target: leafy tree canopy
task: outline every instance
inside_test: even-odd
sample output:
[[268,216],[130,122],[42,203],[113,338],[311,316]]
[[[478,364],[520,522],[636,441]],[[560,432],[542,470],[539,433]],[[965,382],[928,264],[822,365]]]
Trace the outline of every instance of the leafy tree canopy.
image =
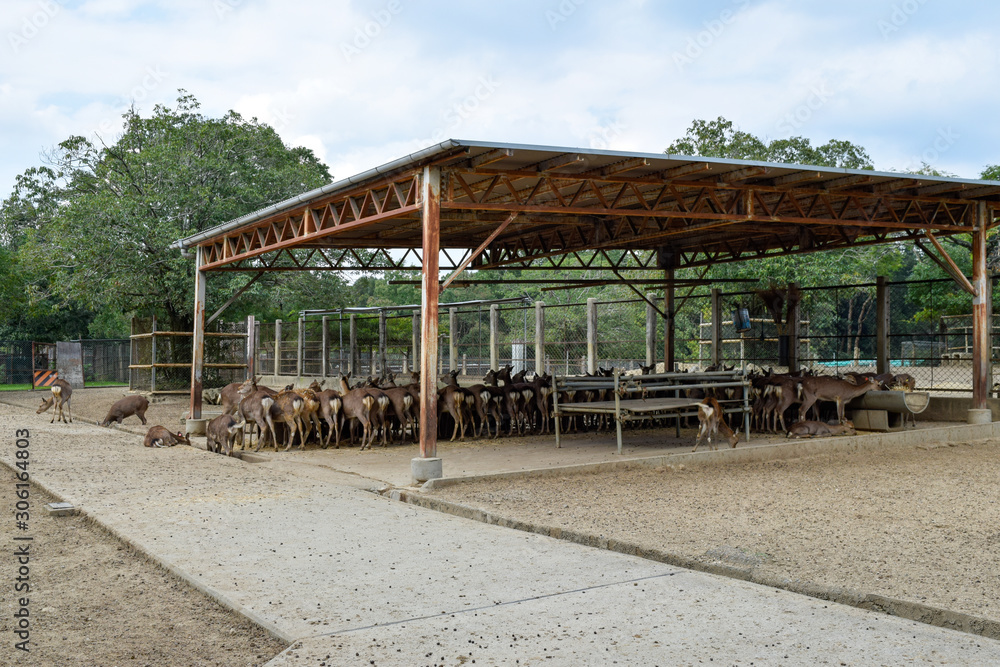
[[874,169],[871,160],[864,148],[846,140],[831,140],[820,146],[813,146],[808,138],[796,137],[766,141],[734,127],[732,121],[720,117],[713,121],[695,120],[684,136],[671,144],[665,152],[671,154],[738,159],[859,169]]
[[[48,156],[51,167],[29,170],[19,178],[16,193],[3,205],[4,239],[16,249],[24,264],[48,267],[33,283],[41,295],[101,312],[156,314],[180,330],[190,330],[192,319],[193,262],[166,248],[174,241],[330,182],[329,171],[308,148],[285,146],[273,128],[230,111],[220,119],[202,116],[196,99],[182,90],[174,108],[157,105],[150,117],[142,117],[134,108],[124,113],[125,130],[115,143],[93,142],[79,135],[66,139]],[[243,302],[265,299],[283,282],[295,282],[294,278],[274,278],[248,291]],[[234,290],[246,282],[243,276],[229,279]]]

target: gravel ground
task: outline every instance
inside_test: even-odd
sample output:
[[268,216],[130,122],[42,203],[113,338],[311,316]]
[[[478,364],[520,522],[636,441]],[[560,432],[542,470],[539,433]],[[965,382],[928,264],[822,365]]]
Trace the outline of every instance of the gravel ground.
[[878,594],[1000,621],[1000,581],[995,570],[1000,554],[1000,441],[978,441],[949,446],[922,446],[879,453],[849,453],[794,460],[689,469],[672,467],[548,478],[467,483],[434,491],[434,496],[521,521],[579,531],[661,550],[708,564],[726,564],[768,577]]

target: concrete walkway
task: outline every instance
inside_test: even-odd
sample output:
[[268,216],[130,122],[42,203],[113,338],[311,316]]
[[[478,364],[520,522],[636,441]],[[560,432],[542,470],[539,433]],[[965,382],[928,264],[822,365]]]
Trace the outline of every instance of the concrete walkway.
[[14,463],[14,429],[29,428],[32,479],[80,508],[90,516],[217,599],[251,617],[291,644],[270,666],[473,664],[567,665],[804,664],[1000,664],[1000,642],[602,550],[441,514],[374,495],[367,479],[286,460],[254,465],[187,447],[144,449],[138,436],[82,424],[53,424],[32,413],[0,404],[3,462]]

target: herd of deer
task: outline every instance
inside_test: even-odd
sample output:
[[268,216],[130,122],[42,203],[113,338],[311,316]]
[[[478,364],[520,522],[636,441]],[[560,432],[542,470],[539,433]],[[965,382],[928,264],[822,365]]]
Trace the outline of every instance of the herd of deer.
[[[339,389],[325,388],[316,380],[307,388],[286,387],[278,391],[259,384],[259,377],[229,384],[220,391],[223,415],[208,425],[210,439],[216,420],[219,427],[234,428],[250,424],[257,439],[256,451],[271,442],[277,451],[279,439],[287,452],[298,442],[301,449],[314,432],[322,448],[329,447],[331,439],[339,449],[343,428],[353,445],[356,429],[360,428],[361,450],[370,448],[377,438],[384,447],[392,440],[416,439],[419,426],[419,374],[414,374],[410,384],[396,385],[392,374],[377,380],[369,378],[351,387],[349,374],[339,377]],[[490,371],[482,384],[465,387],[459,386],[456,370],[440,378],[445,386],[438,390],[439,426],[446,437],[449,426],[452,440],[465,438],[466,433],[498,437],[505,426],[508,434],[548,430],[547,400],[551,382],[549,376],[537,375],[525,382],[524,373],[510,374],[510,366],[497,371]],[[327,434],[323,436],[322,421],[327,424]]]
[[[220,392],[223,413],[207,425],[208,450],[230,456],[237,446],[243,448],[245,427],[251,425],[257,440],[256,451],[271,442],[277,452],[280,432],[285,452],[292,448],[297,439],[302,450],[314,432],[321,447],[328,448],[332,439],[338,449],[344,427],[352,445],[357,427],[361,429],[361,450],[370,448],[378,437],[383,447],[396,438],[416,440],[419,423],[419,375],[415,373],[410,384],[396,385],[392,374],[378,380],[369,378],[352,387],[350,373],[339,378],[339,389],[323,389],[322,382],[314,382],[307,388],[286,387],[279,391],[258,384],[259,377],[229,384]],[[807,373],[775,374],[769,371],[749,374],[752,407],[749,424],[756,431],[785,433],[788,438],[854,433],[852,422],[845,420],[844,407],[850,400],[874,389],[914,389],[915,381],[910,375],[848,373],[844,379]],[[477,436],[499,437],[503,429],[508,434],[549,433],[553,402],[551,376],[534,374],[529,381],[524,370],[511,376],[511,365],[487,372],[482,384],[460,387],[455,370],[439,378],[445,385],[437,391],[439,436],[464,439],[467,431]],[[726,415],[718,400],[742,400],[741,390],[728,388],[719,392],[693,388],[684,392],[688,398],[701,399],[697,407],[699,427],[695,448],[718,437],[720,432],[732,447],[737,445],[740,414]],[[70,407],[72,387],[60,378],[51,388],[51,397],[42,401],[38,414],[54,407],[52,421],[73,422]],[[114,403],[101,425],[120,424],[126,416],[137,415],[145,426],[148,402],[143,396],[128,396]],[[147,432],[145,446],[158,447],[190,442],[187,436],[156,425]],[[610,400],[610,390],[559,391],[559,404]],[[825,401],[836,404],[836,423],[819,422],[817,403]],[[606,428],[611,424],[602,415],[583,416],[583,428]],[[577,415],[564,415],[564,431],[577,431]],[[786,414],[792,411],[798,420],[786,426]],[[614,371],[601,369],[597,376],[610,377]],[[324,437],[322,423],[326,423],[327,431]]]

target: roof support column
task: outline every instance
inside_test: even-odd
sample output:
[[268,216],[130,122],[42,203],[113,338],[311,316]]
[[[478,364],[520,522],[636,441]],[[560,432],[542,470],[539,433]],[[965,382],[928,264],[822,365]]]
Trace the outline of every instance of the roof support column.
[[974,230],[972,234],[973,268],[972,284],[975,290],[973,301],[973,350],[972,354],[973,382],[973,393],[972,404],[968,419],[969,423],[987,423],[993,420],[987,401],[992,382],[991,339],[991,293],[986,264],[987,251],[986,246],[988,208],[985,202],[977,202],[975,210]]
[[442,477],[442,463],[436,452],[437,424],[437,379],[438,357],[440,217],[440,201],[441,173],[439,167],[424,167],[421,184],[423,260],[422,273],[421,328],[422,342],[419,360],[420,382],[420,457],[411,460],[411,473],[415,484]]
[[201,268],[204,261],[202,246],[196,246],[195,295],[193,331],[192,370],[189,419],[198,421],[202,416],[202,403],[203,381],[206,286],[207,275]]

